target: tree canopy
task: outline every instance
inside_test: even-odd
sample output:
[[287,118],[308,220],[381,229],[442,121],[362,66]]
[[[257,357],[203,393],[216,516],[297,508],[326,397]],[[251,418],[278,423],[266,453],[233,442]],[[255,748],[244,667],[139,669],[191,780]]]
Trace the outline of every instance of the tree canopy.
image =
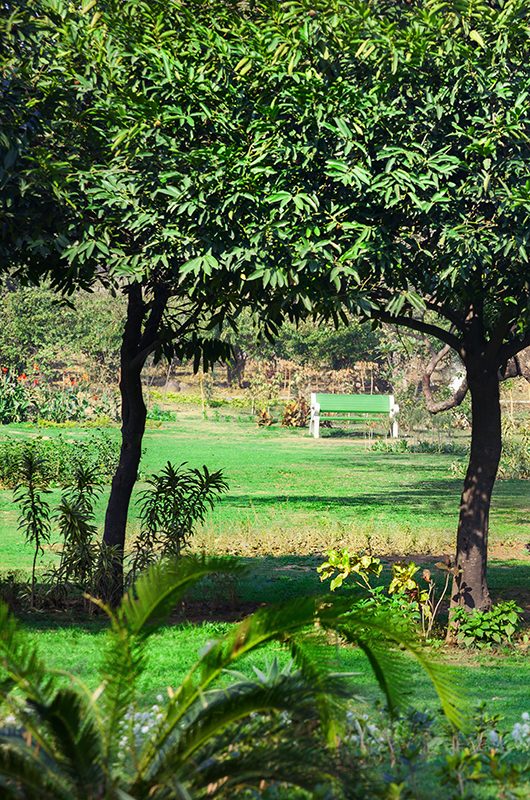
[[[485,576],[488,507],[501,450],[498,375],[517,373],[516,354],[530,343],[529,178],[529,10],[524,0],[332,0],[265,2],[100,0],[73,5],[62,0],[30,0],[13,10],[3,7],[7,44],[2,93],[8,121],[2,141],[8,214],[2,254],[15,268],[54,269],[54,282],[64,290],[98,280],[127,288],[129,311],[121,354],[125,429],[142,405],[138,373],[149,352],[217,357],[227,348],[210,334],[248,305],[258,309],[270,330],[285,315],[295,319],[316,313],[336,321],[354,310],[378,323],[392,322],[435,337],[456,350],[464,362],[473,401],[474,428],[471,459],[461,507],[458,602],[482,607],[489,604]],[[143,411],[131,447],[139,459]],[[461,578],[471,561],[479,571]]]

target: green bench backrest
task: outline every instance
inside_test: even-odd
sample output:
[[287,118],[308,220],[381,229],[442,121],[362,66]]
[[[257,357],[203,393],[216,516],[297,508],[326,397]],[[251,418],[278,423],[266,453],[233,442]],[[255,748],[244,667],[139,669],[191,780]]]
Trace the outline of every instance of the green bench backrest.
[[317,403],[319,403],[321,411],[340,412],[390,413],[391,405],[391,400],[389,396],[383,395],[355,395],[323,394],[317,393],[315,398]]

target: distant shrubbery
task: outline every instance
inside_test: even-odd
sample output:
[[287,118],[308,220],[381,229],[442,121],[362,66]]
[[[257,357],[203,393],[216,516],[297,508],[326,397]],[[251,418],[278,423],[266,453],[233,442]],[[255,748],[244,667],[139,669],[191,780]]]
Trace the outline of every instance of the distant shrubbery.
[[84,439],[69,439],[60,434],[52,438],[36,437],[30,441],[11,438],[0,442],[0,486],[11,489],[20,482],[20,466],[24,453],[31,450],[39,460],[39,470],[43,479],[48,483],[63,485],[70,481],[77,467],[81,466],[97,470],[102,480],[108,479],[114,474],[118,459],[118,449],[114,438],[107,432],[95,431]]
[[23,372],[18,374],[3,367],[0,376],[0,424],[18,423],[27,421],[59,423],[92,421],[104,418],[111,420],[118,420],[118,404],[116,392],[107,390],[99,392],[91,388],[87,383],[72,376],[64,379],[62,384],[48,382],[36,368],[30,376]]

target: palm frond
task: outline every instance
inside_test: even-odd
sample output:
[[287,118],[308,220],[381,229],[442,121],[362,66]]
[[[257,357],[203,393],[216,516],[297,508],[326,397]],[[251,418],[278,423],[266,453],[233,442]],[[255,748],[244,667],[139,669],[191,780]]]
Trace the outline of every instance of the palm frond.
[[0,666],[5,675],[4,679],[0,684],[0,697],[5,697],[12,687],[16,686],[24,692],[27,697],[35,701],[43,701],[50,696],[55,684],[54,678],[49,672],[40,658],[36,649],[19,629],[14,618],[5,604],[0,603]]
[[125,596],[117,613],[121,625],[127,627],[132,633],[145,635],[155,626],[165,619],[190,588],[205,576],[220,572],[240,573],[243,569],[242,565],[215,557],[210,558],[191,556],[188,557],[160,562],[153,565],[141,575]]
[[69,687],[58,690],[51,701],[45,705],[38,703],[32,703],[35,712],[54,738],[56,755],[61,762],[63,771],[87,796],[91,796],[91,790],[105,782],[105,775],[102,765],[103,741],[97,723],[90,711],[90,706],[79,692]]
[[[281,671],[270,681],[245,679],[216,690],[211,690],[196,702],[174,733],[167,747],[157,747],[157,755],[149,759],[150,769],[146,775],[150,782],[159,783],[194,759],[197,751],[231,725],[254,714],[281,712],[289,713],[293,718],[318,720],[317,696],[324,688],[321,684],[317,689],[299,672]],[[335,687],[331,681],[327,691],[331,694]]]
[[390,710],[394,711],[400,707],[407,693],[406,688],[409,680],[404,662],[400,655],[405,652],[411,655],[421,666],[430,678],[447,718],[456,727],[461,729],[466,727],[467,713],[458,689],[458,684],[449,674],[446,668],[433,662],[431,654],[419,641],[407,625],[399,618],[375,608],[355,608],[345,611],[342,601],[337,604],[333,601],[323,603],[318,615],[319,621],[323,628],[335,631],[347,641],[360,647],[367,657],[381,688],[385,694]]
[[176,560],[159,562],[153,565],[141,575],[125,596],[116,614],[109,613],[111,620],[110,642],[102,668],[102,703],[107,724],[107,757],[111,757],[113,746],[113,734],[128,710],[135,703],[137,682],[143,670],[145,658],[145,640],[167,616],[189,588],[207,575],[221,571],[240,572],[240,566],[221,558],[188,557]]
[[20,738],[0,736],[0,785],[2,798],[11,796],[23,800],[72,800],[72,788],[61,774],[52,768],[52,762],[48,761],[37,747],[32,747],[24,740]]
[[[340,766],[332,752],[322,747],[322,740],[317,734],[319,721],[306,716],[302,721],[287,719],[285,715],[272,714],[247,719],[237,725],[232,725],[209,742],[184,769],[183,778],[192,789],[194,798],[234,798],[249,788],[263,788],[263,782],[299,788],[317,796],[331,796],[338,800],[344,796],[341,784],[348,785],[346,781],[340,781]],[[350,784],[356,769],[349,766],[349,780]],[[329,791],[323,792],[324,786]]]

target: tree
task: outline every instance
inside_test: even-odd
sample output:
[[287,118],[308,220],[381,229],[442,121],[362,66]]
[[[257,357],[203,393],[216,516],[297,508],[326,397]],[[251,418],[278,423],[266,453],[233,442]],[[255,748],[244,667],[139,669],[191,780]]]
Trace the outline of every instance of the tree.
[[[107,594],[115,604],[121,595],[123,554],[129,502],[138,471],[146,416],[140,376],[147,357],[192,357],[197,368],[202,360],[205,367],[229,353],[229,345],[218,337],[222,326],[236,319],[242,308],[249,305],[262,314],[262,323],[271,330],[287,314],[293,318],[309,309],[308,290],[319,274],[290,268],[291,248],[273,222],[263,227],[263,211],[274,210],[262,198],[271,141],[259,114],[259,85],[246,78],[245,60],[255,38],[255,21],[263,13],[238,3],[194,1],[190,4],[111,0],[77,6],[60,0],[29,0],[14,11],[3,8],[8,53],[4,93],[10,114],[7,139],[6,207],[8,212],[2,253],[14,269],[37,280],[50,270],[54,287],[67,292],[99,282],[126,295],[127,308],[121,348],[122,445],[106,513],[104,541],[116,551],[116,574]],[[33,213],[39,224],[33,237],[30,224]],[[27,189],[34,183],[36,200]],[[270,268],[279,258],[279,270]]]
[[336,298],[377,325],[388,322],[434,338],[457,353],[465,368],[473,415],[470,458],[461,499],[452,603],[482,610],[490,605],[486,576],[489,507],[501,451],[500,378],[520,372],[519,353],[530,344],[530,240],[529,117],[530,65],[527,58],[530,10],[522,0],[424,0],[416,3],[375,0],[369,3],[352,2],[292,4],[281,28],[276,19],[263,29],[264,43],[249,67],[263,82],[276,83],[274,190],[267,198],[276,210],[275,220],[295,247],[301,236],[295,210],[305,207],[306,251],[327,262],[333,290],[312,301],[324,316],[336,311]]
[[[378,325],[387,321],[433,337],[457,351],[465,367],[474,410],[471,454],[461,502],[453,601],[469,608],[486,608],[490,602],[486,579],[488,515],[501,448],[499,376],[517,370],[516,357],[530,343],[528,258],[530,197],[527,93],[530,88],[530,66],[527,59],[529,10],[523,0],[373,0],[364,4],[350,0],[237,3],[199,0],[180,3],[104,0],[77,8],[58,0],[29,0],[24,6],[40,45],[32,49],[16,40],[12,86],[31,87],[32,118],[41,130],[27,157],[37,162],[27,173],[52,186],[60,201],[60,233],[49,239],[63,259],[62,287],[87,276],[123,287],[129,302],[122,348],[123,437],[120,464],[113,483],[105,527],[105,541],[123,549],[128,505],[139,462],[145,417],[140,377],[146,355],[192,355],[207,362],[226,352],[216,333],[247,305],[259,310],[269,331],[284,317],[323,316],[337,323],[355,311]],[[24,242],[18,249],[31,262],[32,248]]]

